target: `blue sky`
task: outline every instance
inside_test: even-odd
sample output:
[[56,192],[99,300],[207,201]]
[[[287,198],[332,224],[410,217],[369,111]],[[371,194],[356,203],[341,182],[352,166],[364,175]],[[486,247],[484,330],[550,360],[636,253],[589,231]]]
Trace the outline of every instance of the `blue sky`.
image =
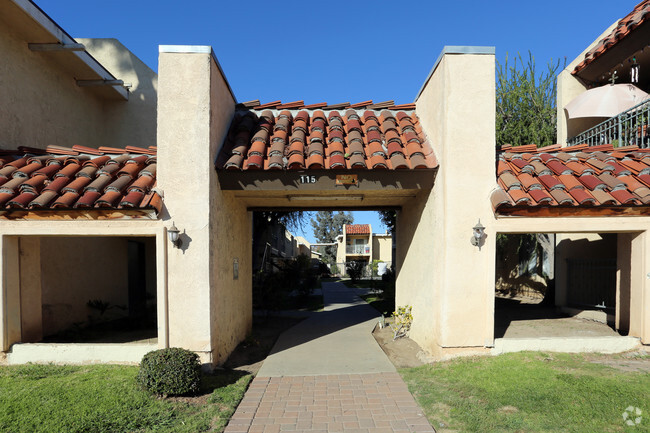
[[[68,0],[36,0],[37,4],[73,37],[112,37],[118,39],[153,69],[157,70],[158,45],[211,45],[238,100],[243,101],[259,99],[263,102],[304,100],[307,104],[321,102],[331,103],[393,100],[399,104],[412,102],[444,45],[495,46],[497,61],[503,63],[506,55],[526,54],[530,50],[535,57],[538,72],[544,70],[551,59],[571,61],[613,22],[629,13],[638,2],[634,0],[585,1],[581,0],[505,1],[470,0],[454,2],[429,0],[401,2],[380,0],[372,1],[226,1],[114,0],[109,2]],[[374,214],[355,212],[355,223],[372,223],[374,232],[384,232]]]

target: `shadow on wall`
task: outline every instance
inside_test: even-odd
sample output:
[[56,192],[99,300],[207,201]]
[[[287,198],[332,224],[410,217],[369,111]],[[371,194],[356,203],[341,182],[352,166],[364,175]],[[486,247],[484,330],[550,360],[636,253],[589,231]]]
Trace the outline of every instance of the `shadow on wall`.
[[157,74],[116,39],[111,38],[101,39],[86,39],[80,38],[76,40],[85,45],[88,52],[119,80],[131,85],[130,90],[129,101],[118,101],[108,100],[104,102],[105,120],[105,145],[113,147],[125,147],[129,145],[133,146],[146,147],[156,145],[157,99]]

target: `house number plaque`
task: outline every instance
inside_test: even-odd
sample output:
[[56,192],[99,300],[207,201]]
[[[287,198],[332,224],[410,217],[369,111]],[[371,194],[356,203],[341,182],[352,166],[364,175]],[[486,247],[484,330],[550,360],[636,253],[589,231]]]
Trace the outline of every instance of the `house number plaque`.
[[358,183],[358,175],[354,174],[350,174],[346,175],[337,175],[336,178],[336,185],[357,185]]
[[311,184],[316,183],[316,176],[312,175],[300,175],[300,183],[303,184]]

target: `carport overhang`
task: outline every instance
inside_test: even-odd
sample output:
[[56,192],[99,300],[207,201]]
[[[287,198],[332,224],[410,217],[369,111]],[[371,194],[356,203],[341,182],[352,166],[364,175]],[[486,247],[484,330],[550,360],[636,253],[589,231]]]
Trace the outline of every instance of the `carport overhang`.
[[361,208],[375,209],[386,208],[399,208],[422,192],[432,190],[437,172],[437,167],[432,169],[410,170],[399,171],[395,170],[351,170],[339,171],[327,170],[265,171],[247,171],[217,170],[219,180],[222,191],[244,202],[250,210],[274,208],[272,209]]

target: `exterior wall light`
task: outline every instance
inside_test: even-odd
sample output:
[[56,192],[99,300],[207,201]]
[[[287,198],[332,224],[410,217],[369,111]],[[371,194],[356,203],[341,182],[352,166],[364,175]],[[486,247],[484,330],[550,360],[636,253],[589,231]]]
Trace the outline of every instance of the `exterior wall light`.
[[473,246],[477,246],[478,247],[480,252],[480,250],[482,245],[482,241],[485,234],[485,227],[480,223],[480,219],[479,219],[477,224],[473,227],[473,235],[470,241]]
[[180,235],[180,230],[176,227],[174,223],[172,223],[172,227],[171,227],[167,230],[168,234],[168,237],[170,241],[174,246],[176,248],[180,248],[182,245],[182,241],[180,238],[179,233]]

